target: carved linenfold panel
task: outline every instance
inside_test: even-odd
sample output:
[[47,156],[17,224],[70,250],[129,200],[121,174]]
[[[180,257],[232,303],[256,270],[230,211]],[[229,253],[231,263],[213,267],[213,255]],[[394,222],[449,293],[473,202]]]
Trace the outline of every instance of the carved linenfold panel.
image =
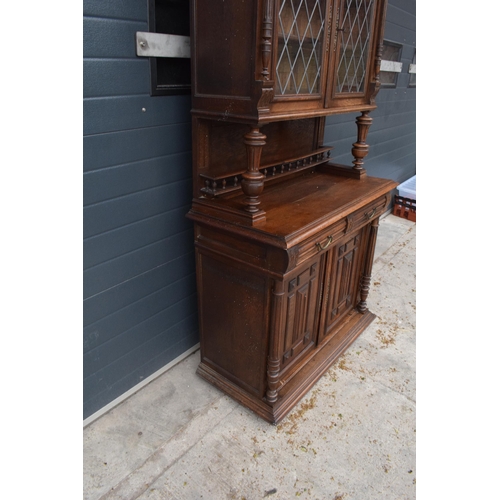
[[307,308],[309,295],[309,283],[307,283],[299,289],[296,294],[296,319],[293,332],[293,340],[294,346],[298,339],[302,339],[305,333],[307,333],[306,330]]
[[360,256],[362,252],[361,246],[363,229],[347,241],[338,245],[336,249],[331,251],[331,279],[328,284],[327,307],[327,330],[331,328],[344,314],[350,310],[356,305],[360,271]]
[[282,365],[285,366],[298,356],[302,351],[314,341],[315,337],[315,317],[317,309],[318,289],[319,280],[318,275],[319,261],[304,270],[296,277],[289,281],[286,312],[286,320],[284,336]]
[[352,271],[354,256],[354,250],[343,257],[340,263],[341,273],[339,273],[339,283],[338,296],[340,304],[345,308],[349,307],[352,303],[352,298],[350,293],[351,287]]

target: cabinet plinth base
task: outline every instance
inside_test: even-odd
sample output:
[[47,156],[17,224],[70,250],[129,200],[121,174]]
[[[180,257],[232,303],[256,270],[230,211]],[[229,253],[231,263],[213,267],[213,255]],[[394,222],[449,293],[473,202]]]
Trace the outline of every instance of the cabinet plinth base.
[[362,314],[353,309],[338,329],[327,337],[319,346],[303,359],[293,372],[284,375],[280,380],[280,388],[278,394],[278,400],[273,404],[268,403],[264,398],[260,399],[249,393],[219,373],[202,360],[197,370],[198,375],[223,391],[244,406],[253,411],[265,420],[273,424],[277,424],[284,418],[319,379],[371,323],[377,317],[369,311]]

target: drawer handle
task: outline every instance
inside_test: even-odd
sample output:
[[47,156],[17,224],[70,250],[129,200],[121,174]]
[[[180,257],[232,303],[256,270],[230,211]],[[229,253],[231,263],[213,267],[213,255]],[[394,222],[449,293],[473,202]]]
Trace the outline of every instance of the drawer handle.
[[326,249],[333,241],[333,236],[328,236],[327,239],[326,243],[323,245],[320,243],[316,243],[316,247],[318,248],[318,251],[321,251]]
[[365,217],[366,216],[368,220],[372,218],[374,215],[376,211],[376,207],[370,212],[365,213]]

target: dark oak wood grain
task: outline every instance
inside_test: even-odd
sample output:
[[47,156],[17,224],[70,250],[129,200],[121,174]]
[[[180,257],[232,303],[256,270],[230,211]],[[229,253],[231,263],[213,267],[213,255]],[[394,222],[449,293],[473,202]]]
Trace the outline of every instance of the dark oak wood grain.
[[[228,0],[210,3],[191,0],[193,99],[193,204],[188,216],[194,223],[201,352],[200,375],[273,424],[282,419],[331,365],[375,318],[367,306],[379,217],[388,209],[395,182],[367,176],[363,165],[369,150],[367,138],[379,85],[380,59],[386,0],[351,3],[344,0],[308,0],[294,4],[280,0]],[[325,115],[360,111],[356,120],[359,135],[353,144],[353,167],[336,164],[333,149],[323,145]],[[355,14],[366,21],[355,26],[348,21]],[[354,70],[349,61],[362,61]]]

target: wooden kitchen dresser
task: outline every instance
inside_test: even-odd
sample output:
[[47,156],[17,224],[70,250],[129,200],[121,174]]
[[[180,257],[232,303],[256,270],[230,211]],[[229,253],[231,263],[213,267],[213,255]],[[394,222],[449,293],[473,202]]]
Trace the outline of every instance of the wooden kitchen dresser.
[[[201,351],[200,375],[273,424],[282,419],[337,358],[374,319],[367,303],[379,218],[389,207],[395,181],[367,176],[363,161],[369,149],[366,139],[380,83],[378,78],[386,4],[379,0],[191,0],[193,155],[193,204],[188,216],[194,222]],[[331,147],[323,144],[325,117],[329,115],[357,111],[358,138],[353,145],[353,166],[337,165]]]

